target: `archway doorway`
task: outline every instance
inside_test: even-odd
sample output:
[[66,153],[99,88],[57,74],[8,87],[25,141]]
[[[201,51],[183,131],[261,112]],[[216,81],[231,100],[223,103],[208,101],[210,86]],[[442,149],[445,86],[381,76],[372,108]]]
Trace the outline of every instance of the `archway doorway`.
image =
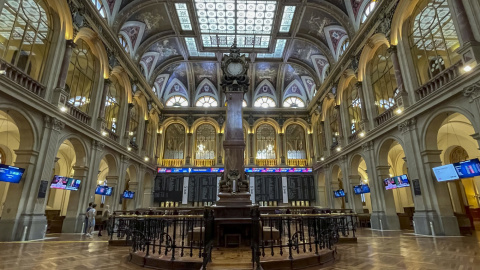
[[[345,191],[343,181],[343,175],[342,171],[338,165],[334,165],[332,169],[332,173],[331,186],[332,192],[334,192],[340,190],[344,190],[344,192],[348,192],[349,191]],[[341,193],[339,197],[334,196],[332,205],[334,209],[345,209],[345,195],[341,196]]]
[[[352,185],[368,185],[371,191],[369,183],[369,179],[367,171],[367,167],[366,163],[364,159],[361,155],[355,155],[352,160],[351,165],[351,173],[349,177],[350,181]],[[361,202],[362,208],[362,213],[372,213],[372,206],[370,193],[364,193],[360,194],[356,194],[353,196],[359,196]]]

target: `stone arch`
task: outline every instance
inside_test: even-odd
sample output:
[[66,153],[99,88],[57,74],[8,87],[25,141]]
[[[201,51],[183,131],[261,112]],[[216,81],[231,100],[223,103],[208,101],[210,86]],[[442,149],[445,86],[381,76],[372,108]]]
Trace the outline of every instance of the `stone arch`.
[[195,134],[198,127],[203,124],[208,124],[212,125],[215,129],[217,134],[221,132],[221,128],[216,120],[210,117],[203,117],[198,119],[192,124],[191,129],[192,133],[194,133]]
[[305,132],[305,136],[307,136],[309,132],[312,132],[310,124],[308,124],[305,120],[301,119],[289,118],[284,123],[281,128],[281,132],[284,133],[289,125],[296,124],[300,125],[304,130]]
[[36,126],[37,121],[33,119],[30,115],[17,107],[13,107],[11,103],[5,102],[0,104],[0,110],[6,113],[14,122],[19,130],[20,142],[18,150],[34,150],[38,148],[39,140],[38,133],[39,135],[39,127]]
[[[167,101],[170,97],[178,95],[185,97],[188,100],[186,101],[190,101],[189,96],[187,89],[183,83],[177,78],[173,78],[173,79],[168,85],[165,92],[164,93],[164,100]],[[178,90],[173,87],[177,86],[178,84]],[[173,92],[172,89],[172,88],[174,88]]]
[[132,89],[129,78],[128,74],[125,71],[122,66],[117,66],[112,69],[111,76],[116,76],[116,77],[121,84],[124,89],[125,104],[124,105],[133,101],[132,96]]
[[338,105],[339,104],[343,103],[344,99],[345,99],[343,95],[345,90],[348,86],[351,80],[357,77],[355,73],[352,69],[347,69],[340,78],[337,88],[337,97],[336,101]]
[[119,176],[118,165],[117,166],[118,162],[117,159],[112,153],[108,153],[108,152],[103,155],[101,160],[105,160],[106,163],[108,167],[108,172],[106,176]]
[[86,143],[84,139],[77,135],[78,134],[70,133],[72,134],[67,134],[59,139],[56,149],[57,149],[57,153],[59,151],[60,147],[64,142],[68,140],[72,145],[75,152],[76,161],[74,166],[87,166],[89,157],[88,148]]
[[[293,80],[290,84],[285,87],[283,97],[282,102],[289,97],[295,96],[300,98],[305,104],[308,98],[305,90],[302,84],[299,80]],[[292,89],[295,85],[298,89],[296,93],[296,91]]]
[[[273,86],[271,82],[266,79],[265,80],[261,81],[257,87],[256,88],[254,93],[254,97],[252,101],[252,105],[259,97],[266,96],[272,98],[275,102],[278,107],[278,102],[277,98],[275,94],[275,87]],[[264,86],[268,87],[270,91],[263,91],[263,93],[261,93],[261,91],[263,86]]]
[[360,56],[358,67],[358,81],[364,81],[366,75],[368,77],[367,69],[368,71],[368,64],[380,46],[385,44],[388,47],[390,47],[390,43],[385,35],[381,33],[377,33],[368,39],[367,45],[363,49]]
[[269,124],[273,126],[277,133],[279,133],[283,131],[278,123],[278,122],[271,118],[261,118],[263,119],[259,119],[253,124],[253,128],[252,129],[255,134],[257,129],[260,125],[265,124]]
[[399,137],[395,135],[391,135],[391,136],[385,138],[378,143],[375,157],[378,163],[376,164],[379,166],[389,166],[388,162],[389,160],[388,155],[391,147],[394,143],[398,143],[401,147],[403,149],[405,149],[403,140],[399,138]]
[[[200,98],[204,96],[210,96],[216,99],[220,105],[220,102],[217,90],[215,86],[209,79],[205,78],[204,80],[200,82],[195,92],[195,98],[194,100],[195,102]],[[209,88],[213,90],[210,92],[203,92],[201,91],[203,87],[204,87],[206,86],[211,87]]]
[[349,160],[349,162],[348,166],[350,175],[359,175],[358,170],[358,168],[362,160],[362,159],[366,162],[367,160],[362,152],[358,152],[354,154],[353,154]]
[[67,2],[66,1],[46,0],[49,6],[53,8],[56,12],[59,17],[60,21],[60,24],[64,30],[65,39],[68,40],[72,39],[74,35],[73,30],[73,25],[71,12]]
[[99,60],[101,68],[103,71],[103,77],[107,80],[110,76],[109,63],[107,54],[105,48],[104,44],[98,39],[98,35],[92,29],[85,27],[80,29],[80,30],[76,36],[74,42],[80,39],[84,40],[88,45],[94,54]]
[[186,121],[186,120],[180,117],[170,117],[164,121],[162,126],[161,133],[164,133],[166,129],[167,129],[169,125],[177,123],[183,125],[185,129],[186,134],[187,133],[191,132],[191,128],[190,130],[189,125]]

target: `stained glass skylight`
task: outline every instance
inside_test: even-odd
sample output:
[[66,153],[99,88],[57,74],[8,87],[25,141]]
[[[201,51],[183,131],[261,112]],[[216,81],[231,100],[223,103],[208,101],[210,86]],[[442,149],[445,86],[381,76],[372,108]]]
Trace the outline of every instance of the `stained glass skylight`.
[[273,23],[277,5],[277,1],[257,0],[195,0],[195,7],[201,33],[203,46],[208,47],[227,47],[231,46],[236,36],[238,47],[251,48],[267,48],[271,38]]
[[259,53],[257,54],[257,58],[280,58],[283,56],[283,52],[286,44],[286,39],[277,39],[274,52],[272,53]]
[[280,26],[279,32],[283,33],[288,32],[290,31],[290,27],[293,19],[296,7],[294,6],[285,6]]
[[191,22],[186,3],[176,3],[175,6],[177,13],[181,26],[182,30],[188,31],[192,30],[192,27]]
[[215,55],[215,53],[211,52],[199,52],[196,45],[195,40],[193,37],[185,37],[185,40],[189,54],[190,56],[195,57],[214,57]]

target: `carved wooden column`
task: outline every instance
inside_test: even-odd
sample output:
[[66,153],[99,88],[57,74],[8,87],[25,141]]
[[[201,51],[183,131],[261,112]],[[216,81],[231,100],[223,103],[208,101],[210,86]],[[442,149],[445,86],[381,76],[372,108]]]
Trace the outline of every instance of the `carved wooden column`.
[[238,170],[242,178],[240,179],[244,179],[244,154],[245,142],[243,136],[243,124],[242,111],[243,91],[226,91],[226,96],[228,101],[227,112],[227,119],[225,129],[225,140],[223,144],[225,152],[225,172],[229,172],[229,170]]
[[66,40],[66,47],[64,55],[61,66],[60,72],[55,90],[54,89],[53,102],[54,104],[64,106],[68,102],[69,94],[65,88],[68,71],[73,50],[76,46],[73,40]]
[[398,107],[401,109],[409,106],[408,99],[408,94],[404,88],[404,82],[403,77],[400,66],[399,60],[398,58],[397,47],[392,45],[388,49],[392,62],[395,74],[395,77],[397,85],[399,92],[397,96],[395,97],[395,101]]

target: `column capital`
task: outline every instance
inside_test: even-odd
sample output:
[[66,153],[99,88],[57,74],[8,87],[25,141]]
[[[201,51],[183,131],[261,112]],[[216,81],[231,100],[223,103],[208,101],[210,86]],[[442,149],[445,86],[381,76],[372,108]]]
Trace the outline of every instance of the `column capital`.
[[45,128],[50,129],[57,131],[60,131],[64,129],[65,125],[66,124],[54,117],[51,117],[45,114],[44,119]]
[[104,81],[104,85],[106,86],[111,84],[112,82],[109,78],[105,78]]
[[133,103],[128,103],[128,108],[131,109],[134,107],[134,103],[132,102]]
[[93,140],[93,149],[97,151],[102,152],[105,146],[106,145],[102,142],[97,140]]
[[369,141],[367,142],[363,144],[362,143],[362,147],[363,151],[369,151],[373,150],[374,146],[374,145],[373,141]]
[[406,133],[407,132],[415,129],[416,127],[416,118],[414,117],[409,119],[408,119],[398,124],[398,130],[402,132],[402,133]]
[[387,53],[394,54],[398,53],[397,52],[397,46],[395,45],[389,45],[391,46],[387,49]]
[[464,88],[463,93],[464,96],[469,99],[469,102],[472,102],[480,97],[480,81],[478,81],[473,84]]
[[68,48],[72,48],[72,49],[77,47],[76,42],[75,44],[74,40],[70,39],[71,40],[66,40],[66,47]]
[[357,88],[358,90],[360,88],[361,89],[363,85],[363,82],[361,81],[357,81],[355,84],[355,85]]

